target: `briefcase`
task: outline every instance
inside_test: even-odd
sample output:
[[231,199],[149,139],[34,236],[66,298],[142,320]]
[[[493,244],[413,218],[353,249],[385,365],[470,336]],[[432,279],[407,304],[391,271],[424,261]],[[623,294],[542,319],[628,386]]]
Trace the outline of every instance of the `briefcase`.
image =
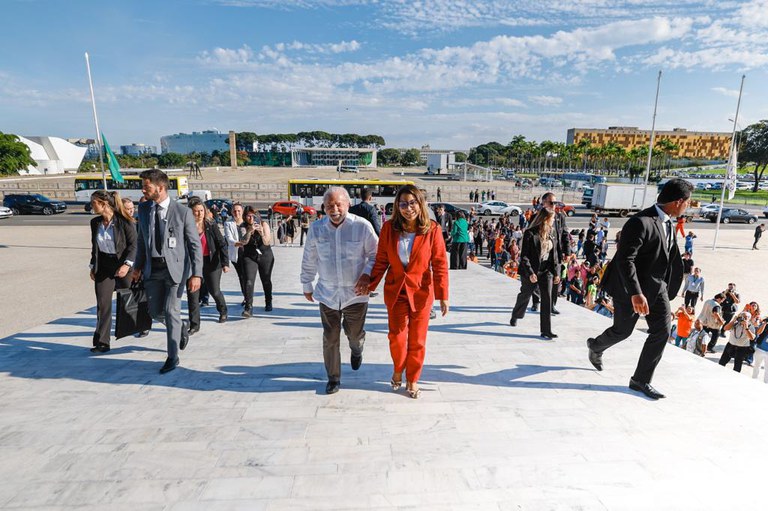
[[133,284],[130,288],[117,290],[117,305],[115,327],[115,338],[118,339],[136,334],[151,329],[152,321],[149,311],[147,294],[142,284]]

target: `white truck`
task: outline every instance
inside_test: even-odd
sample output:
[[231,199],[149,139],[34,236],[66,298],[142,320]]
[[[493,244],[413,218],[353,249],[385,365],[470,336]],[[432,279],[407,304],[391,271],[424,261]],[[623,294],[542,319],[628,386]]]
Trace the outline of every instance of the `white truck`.
[[616,214],[622,217],[625,217],[632,213],[637,212],[654,204],[658,193],[657,187],[654,185],[645,186],[640,184],[599,183],[595,185],[592,201],[592,209],[597,213],[601,215],[609,215]]

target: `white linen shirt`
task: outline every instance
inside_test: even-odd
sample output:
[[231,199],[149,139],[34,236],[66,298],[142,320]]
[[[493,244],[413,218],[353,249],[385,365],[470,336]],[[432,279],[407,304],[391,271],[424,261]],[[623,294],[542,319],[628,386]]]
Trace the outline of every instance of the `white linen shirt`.
[[[300,279],[304,293],[312,293],[315,300],[335,310],[339,310],[356,303],[364,303],[368,301],[368,295],[359,296],[355,294],[354,287],[361,274],[371,274],[377,251],[378,239],[369,221],[349,212],[341,225],[335,227],[327,216],[311,224],[308,233],[304,249]],[[317,284],[313,284],[317,276]]]

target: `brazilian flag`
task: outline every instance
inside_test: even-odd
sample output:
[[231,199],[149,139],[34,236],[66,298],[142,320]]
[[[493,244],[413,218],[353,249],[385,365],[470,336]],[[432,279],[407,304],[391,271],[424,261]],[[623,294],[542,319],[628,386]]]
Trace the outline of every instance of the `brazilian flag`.
[[119,183],[123,183],[124,179],[120,172],[120,169],[118,161],[115,155],[111,149],[103,133],[101,135],[109,169],[112,180]]

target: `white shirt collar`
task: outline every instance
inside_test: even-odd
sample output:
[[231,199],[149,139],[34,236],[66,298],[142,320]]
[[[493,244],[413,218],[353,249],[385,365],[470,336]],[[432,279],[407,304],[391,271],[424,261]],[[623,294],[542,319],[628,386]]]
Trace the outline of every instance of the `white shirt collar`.
[[671,217],[664,212],[659,205],[660,204],[655,204],[655,207],[657,211],[658,215],[662,220],[664,222],[671,221]]
[[164,209],[165,210],[167,210],[169,206],[170,202],[170,196],[167,196],[164,200],[159,203],[156,203],[156,205],[158,205]]

